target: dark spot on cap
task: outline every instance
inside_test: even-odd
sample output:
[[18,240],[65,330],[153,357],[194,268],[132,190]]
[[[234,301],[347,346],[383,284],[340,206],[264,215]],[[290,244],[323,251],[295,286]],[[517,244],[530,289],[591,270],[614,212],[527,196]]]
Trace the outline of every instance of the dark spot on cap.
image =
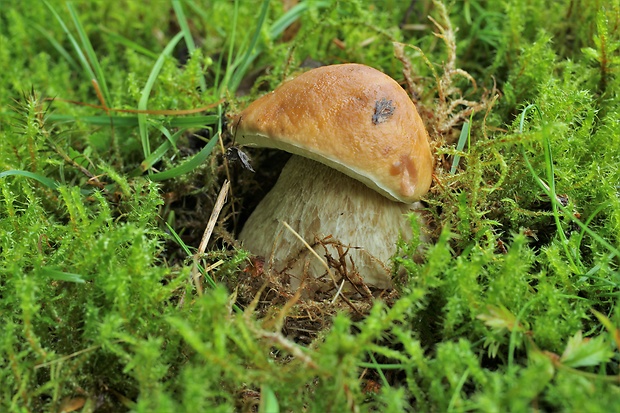
[[384,98],[380,100],[376,101],[375,107],[375,111],[372,117],[372,122],[376,125],[382,123],[386,121],[393,115],[395,108],[393,104],[392,100],[388,100]]

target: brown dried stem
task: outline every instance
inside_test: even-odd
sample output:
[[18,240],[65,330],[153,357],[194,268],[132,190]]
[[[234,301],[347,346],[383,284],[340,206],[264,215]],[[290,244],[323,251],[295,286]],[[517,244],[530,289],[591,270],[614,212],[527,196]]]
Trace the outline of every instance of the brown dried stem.
[[[419,47],[411,45],[394,42],[395,57],[403,63],[403,73],[409,90],[415,103],[419,103],[421,114],[432,113],[432,116],[426,116],[427,125],[436,139],[448,135],[450,131],[468,119],[472,112],[484,111],[495,101],[497,93],[494,82],[493,88],[489,91],[485,89],[478,100],[469,100],[464,98],[461,89],[455,86],[455,78],[464,78],[471,84],[474,92],[478,89],[477,83],[473,77],[463,69],[456,67],[457,57],[455,29],[452,27],[446,7],[441,1],[434,0],[434,4],[438,12],[438,19],[428,17],[438,31],[433,34],[442,40],[447,50],[447,58],[442,67],[442,75],[438,74],[433,64]],[[432,111],[428,108],[423,107],[423,103],[417,102],[422,93],[422,86],[414,82],[413,66],[405,53],[406,47],[416,50],[430,69],[435,79],[437,99],[433,106]]]

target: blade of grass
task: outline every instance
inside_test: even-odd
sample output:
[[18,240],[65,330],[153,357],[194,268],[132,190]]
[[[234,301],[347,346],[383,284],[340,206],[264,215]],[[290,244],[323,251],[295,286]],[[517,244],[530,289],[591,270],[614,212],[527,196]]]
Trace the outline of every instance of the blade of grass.
[[[600,212],[605,208],[609,206],[610,205],[606,202],[598,206],[592,214],[586,219],[585,224],[588,228],[591,222],[595,217]],[[583,238],[586,232],[582,229],[579,234],[577,241],[577,247],[579,248],[581,245]]]
[[[560,225],[559,218],[559,214],[556,210],[561,210],[564,214],[585,232],[615,255],[620,256],[620,250],[619,250],[587,226],[557,200],[557,195],[555,192],[555,185],[547,185],[538,175],[531,164],[524,149],[521,150],[528,169],[534,178],[536,183],[540,186],[543,191],[550,199],[554,208],[556,219],[556,226]],[[536,104],[530,104],[522,111],[519,129],[519,133],[522,133],[526,113],[532,109],[536,110],[542,122],[542,113]],[[568,257],[574,267],[571,254],[568,250],[567,241],[563,242],[566,238],[563,231],[560,231],[563,238],[562,244]],[[546,151],[550,150],[550,146],[547,135],[544,138],[546,142],[544,146]],[[554,171],[547,165],[547,170],[548,178],[555,178],[549,173]],[[553,160],[546,154],[545,159],[547,163]]]
[[[149,97],[155,82],[162,68],[166,58],[170,55],[172,51],[183,35],[183,33],[177,33],[170,41],[159,56],[152,69],[148,79],[143,89],[138,106],[138,110],[146,110]],[[148,137],[146,114],[138,114],[138,123],[144,157],[147,158],[150,154],[150,143]]]
[[460,398],[461,391],[467,380],[469,376],[470,372],[470,368],[467,368],[459,380],[454,390],[447,409],[448,412],[461,411],[462,406],[455,407]]
[[157,128],[166,136],[167,140],[141,162],[140,166],[129,173],[130,176],[138,176],[148,170],[158,161],[159,161],[168,150],[173,147],[176,149],[176,143],[180,137],[190,128],[203,128],[208,125],[218,123],[220,117],[216,115],[209,115],[205,116],[183,117],[172,119],[169,123],[169,127],[180,127],[181,129],[171,135],[169,131],[161,124],[156,124],[155,127]]
[[[134,126],[138,125],[138,120],[137,116],[78,116],[59,114],[50,114],[47,119],[58,122],[67,121],[82,121],[89,124],[96,125],[109,125],[110,119],[114,121],[115,126]],[[169,122],[169,127],[183,127],[188,128],[193,127],[200,128],[206,125],[212,125],[217,123],[218,119],[218,115],[204,115],[206,116],[184,117],[172,118]]]
[[219,134],[212,137],[204,148],[189,160],[178,166],[166,171],[149,175],[149,179],[156,181],[160,181],[177,177],[190,172],[202,164],[208,157],[219,140]]
[[557,228],[569,260],[573,267],[583,273],[584,269],[582,266],[578,265],[579,262],[578,255],[574,250],[569,250],[569,241],[561,225],[560,216],[558,205],[559,205],[555,184],[555,177],[554,164],[550,140],[548,134],[544,134],[543,137],[545,162],[547,178],[552,205],[555,223]]
[[[178,140],[178,138],[190,128],[203,128],[208,125],[216,124],[219,120],[219,116],[215,115],[207,115],[203,116],[195,116],[174,118],[169,121],[168,126],[181,128],[180,130],[171,135],[163,131],[164,126],[160,124],[155,126],[166,136],[167,140],[148,156],[145,159],[138,168],[130,172],[129,176],[138,176],[153,166]],[[77,116],[57,114],[52,114],[47,118],[51,121],[60,122],[72,122],[81,121],[91,125],[104,126],[109,125],[111,118],[116,126],[133,127],[138,125],[138,116]]]
[[276,21],[271,26],[269,33],[270,40],[275,40],[279,36],[292,24],[297,20],[311,7],[318,9],[327,7],[330,3],[320,1],[322,2],[313,2],[311,3],[307,2],[299,3],[290,9]]
[[[217,97],[222,96],[223,94],[221,86],[225,82],[221,82],[224,53],[220,53],[218,61],[215,67],[214,80],[214,86],[213,90],[214,92],[214,96]],[[226,75],[223,76],[226,77]]]
[[[597,207],[595,211],[586,219],[584,225],[588,227],[597,214],[602,211],[606,207],[610,204],[606,202]],[[576,248],[578,251],[581,247],[585,233],[585,232],[582,228],[577,237],[576,242]],[[590,274],[590,273],[594,274],[598,271],[600,266],[596,264],[596,266],[590,269],[586,275]],[[585,267],[581,260],[580,260],[578,256],[578,259],[580,266]],[[611,260],[614,254],[612,253]]]
[[[218,27],[214,27],[222,37],[226,38],[228,46],[227,64],[225,73],[222,74],[223,63],[226,56],[226,53],[220,53],[219,56],[218,63],[214,68],[215,73],[213,85],[214,96],[219,97],[223,96],[226,92],[225,88],[228,83],[238,63],[233,62],[233,54],[237,30],[237,22],[239,5],[239,1],[235,0],[233,3],[233,8],[231,30],[230,34],[228,34],[221,29],[218,30]],[[190,0],[185,0],[184,3],[191,9],[194,14],[199,16],[205,20],[209,20],[209,16],[203,9],[196,5],[194,1]]]
[[377,361],[373,353],[372,352],[368,352],[368,354],[371,360],[374,364],[375,365],[375,369],[379,375],[382,381],[384,386],[389,386],[389,382],[386,377],[381,366]]
[[[202,19],[204,20],[208,20],[210,18],[208,13],[199,6],[197,6],[194,0],[185,0],[184,3],[189,7],[187,8],[191,9],[190,13],[198,16]],[[213,28],[219,32],[219,34],[224,34],[224,33],[220,28],[216,27]],[[202,7],[205,4],[201,4]]]
[[173,134],[154,151],[149,156],[149,157],[142,162],[139,167],[140,173],[144,172],[154,165],[171,147],[174,147],[176,151],[176,143],[181,135],[188,129],[183,128]]
[[60,185],[58,182],[51,179],[35,173],[27,171],[19,170],[8,170],[0,173],[0,178],[7,176],[21,176],[37,180],[39,182],[45,186],[51,189],[56,190]]
[[[554,219],[559,237],[566,256],[569,261],[570,265],[575,273],[583,272],[583,268],[579,268],[576,264],[574,259],[573,252],[568,249],[568,240],[560,221],[560,217],[558,209],[558,203],[555,187],[555,179],[553,163],[550,144],[547,134],[543,134],[543,147],[545,159],[545,166],[548,184],[541,180],[535,172],[523,148],[523,152],[528,168],[536,179],[538,184],[543,188],[546,194],[550,197],[551,201]],[[542,113],[536,104],[530,104],[523,110],[520,121],[519,132],[522,133],[523,127],[525,120],[525,116],[530,109],[535,109],[542,123],[543,120]]]
[[219,119],[218,115],[206,115],[202,116],[184,117],[179,117],[175,118],[170,121],[170,127],[195,127],[200,128],[206,125],[212,125],[218,123]]
[[96,78],[95,74],[82,50],[77,41],[68,28],[62,19],[58,14],[54,8],[46,1],[43,2],[55,17],[61,26],[63,30],[68,37],[75,51],[78,55],[81,64],[86,74],[89,79],[94,79]]
[[58,52],[69,64],[75,72],[79,72],[80,68],[75,60],[63,46],[52,37],[48,31],[36,23],[32,23],[32,27],[41,33],[50,43]]
[[413,367],[413,363],[411,364],[398,363],[396,364],[379,364],[375,362],[359,362],[358,361],[357,366],[365,368],[377,369],[390,370],[400,370],[406,367]]
[[[168,143],[173,147],[175,151],[179,151],[178,150],[176,146],[176,141],[178,138],[173,140],[172,136],[170,132],[164,125],[160,124],[154,124],[155,128],[159,130],[166,138]],[[174,134],[177,135],[180,131],[176,133]]]
[[78,274],[70,273],[50,268],[46,267],[43,267],[38,270],[38,274],[56,280],[76,283],[80,283],[82,284],[86,282],[82,275]]
[[[166,225],[172,236],[177,243],[183,250],[187,255],[188,257],[192,257],[193,255],[190,250],[190,249],[172,227],[166,222]],[[210,275],[200,263],[196,261],[196,265],[199,271],[203,274],[208,283],[211,287],[215,288],[217,285]]]
[[[258,37],[264,23],[264,19],[267,9],[267,0],[263,2],[263,11],[265,15],[260,14],[257,28],[252,39],[251,44],[242,58],[233,59],[233,49],[236,32],[237,10],[238,1],[235,2],[235,8],[233,14],[233,28],[230,38],[228,58],[229,63],[225,74],[221,83],[219,83],[220,73],[218,69],[221,67],[222,55],[220,55],[220,63],[216,69],[216,89],[220,95],[225,92],[224,88],[227,86],[229,91],[235,91],[238,87],[249,66],[258,56],[262,51],[262,46],[257,43]],[[308,3],[300,3],[292,8],[276,21],[272,25],[268,32],[268,38],[273,41],[288,27],[293,23],[311,7]],[[328,6],[329,2],[318,2],[310,4],[314,7],[319,8],[323,8]]]
[[107,28],[102,25],[98,26],[99,30],[109,37],[114,41],[145,56],[155,59],[157,60],[158,54],[148,49],[143,46],[128,39],[118,34],[111,31]]
[[250,64],[255,59],[254,51],[267,16],[267,12],[269,7],[269,0],[263,0],[260,13],[257,21],[257,25],[250,43],[250,45],[241,59],[239,65],[235,70],[227,86],[229,91],[234,92],[238,87]]
[[179,0],[173,0],[172,3],[173,10],[174,10],[180,27],[182,32],[189,52],[192,53],[195,49],[195,44],[191,35],[191,32],[182,6]]
[[258,410],[259,413],[280,413],[279,403],[276,395],[272,389],[267,385],[261,385],[260,398]]
[[[295,22],[297,20],[312,6],[318,9],[327,7],[330,4],[326,2],[321,2],[311,3],[306,2],[298,4],[289,10],[275,22],[271,26],[268,32],[268,37],[272,42],[283,33],[285,29]],[[248,64],[254,61],[262,51],[263,49],[262,45],[258,44],[252,49],[251,56],[247,60]]]
[[178,131],[169,138],[171,139],[165,141],[154,151],[146,159],[141,162],[140,166],[129,172],[129,177],[134,177],[138,176],[142,174],[150,168],[163,157],[164,154],[173,146],[172,142],[176,143],[181,135],[186,132],[187,128],[185,128]]
[[76,11],[71,3],[67,3],[67,7],[72,18],[83,46],[89,59],[90,64],[94,71],[94,79],[96,79],[102,92],[104,100],[103,104],[107,106],[111,100],[104,73],[100,65],[99,61],[86,32],[77,15]]
[[[176,15],[190,56],[194,53],[195,49],[196,49],[194,41],[181,3],[179,0],[173,0],[172,5]],[[207,90],[207,88],[205,80],[204,75],[201,75],[199,79],[200,88],[203,93]]]
[[134,126],[138,125],[138,120],[136,116],[78,116],[58,114],[52,114],[47,118],[52,121],[61,122],[65,121],[68,122],[82,121],[92,125],[109,125],[111,120],[113,121],[115,126]]
[[228,42],[228,54],[226,62],[227,62],[225,73],[222,76],[221,69],[223,66],[224,53],[221,53],[215,75],[215,89],[220,97],[226,93],[226,88],[230,82],[238,63],[233,60],[233,56],[236,36],[237,32],[238,11],[239,5],[239,1],[235,0],[234,2],[233,13],[232,26],[230,35],[227,40]]
[[[465,145],[465,143],[468,139],[470,135],[470,129],[469,127],[470,123],[466,121],[463,125],[456,148],[458,152],[462,152]],[[461,155],[457,153],[454,157],[453,160],[450,172],[451,176],[455,174],[460,161]]]
[[[39,182],[48,188],[53,190],[57,190],[62,185],[59,182],[36,173],[31,172],[22,170],[8,170],[0,173],[0,178],[3,178],[7,176],[22,176],[28,178],[33,179]],[[81,189],[80,192],[84,195],[91,195],[94,190]]]

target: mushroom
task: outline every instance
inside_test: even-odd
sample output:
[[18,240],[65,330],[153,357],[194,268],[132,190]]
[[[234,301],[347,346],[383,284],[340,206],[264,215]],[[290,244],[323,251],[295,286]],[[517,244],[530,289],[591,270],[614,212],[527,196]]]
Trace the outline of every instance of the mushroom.
[[293,153],[273,188],[258,205],[245,224],[239,236],[243,246],[254,254],[264,257],[274,270],[290,275],[290,288],[295,291],[307,275],[332,283],[324,265],[294,233],[282,226],[285,221],[321,256],[336,258],[330,262],[354,284],[362,279],[365,284],[383,289],[391,286],[390,260],[399,236],[407,237],[411,230],[405,215],[416,208],[416,203],[428,190],[431,184],[433,164],[428,135],[414,104],[400,85],[382,72],[362,64],[342,64],[322,67],[305,72],[255,101],[233,119],[232,128],[238,142],[243,145],[276,148]]

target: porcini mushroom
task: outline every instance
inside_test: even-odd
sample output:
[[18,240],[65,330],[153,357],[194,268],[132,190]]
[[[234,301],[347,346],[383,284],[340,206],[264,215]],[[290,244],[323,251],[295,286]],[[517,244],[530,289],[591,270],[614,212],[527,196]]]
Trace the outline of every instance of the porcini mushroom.
[[366,284],[380,288],[391,286],[389,258],[393,255],[398,237],[411,232],[405,215],[430,188],[433,163],[427,132],[413,102],[398,83],[380,71],[361,64],[342,64],[317,68],[304,73],[250,104],[231,123],[238,142],[243,145],[276,148],[292,153],[276,184],[249,217],[239,236],[243,246],[256,255],[263,256],[275,270],[291,275],[291,288],[297,290],[304,276],[326,278],[326,268],[292,232],[285,229],[281,223],[285,220],[320,256],[344,254],[350,273],[356,272]]

